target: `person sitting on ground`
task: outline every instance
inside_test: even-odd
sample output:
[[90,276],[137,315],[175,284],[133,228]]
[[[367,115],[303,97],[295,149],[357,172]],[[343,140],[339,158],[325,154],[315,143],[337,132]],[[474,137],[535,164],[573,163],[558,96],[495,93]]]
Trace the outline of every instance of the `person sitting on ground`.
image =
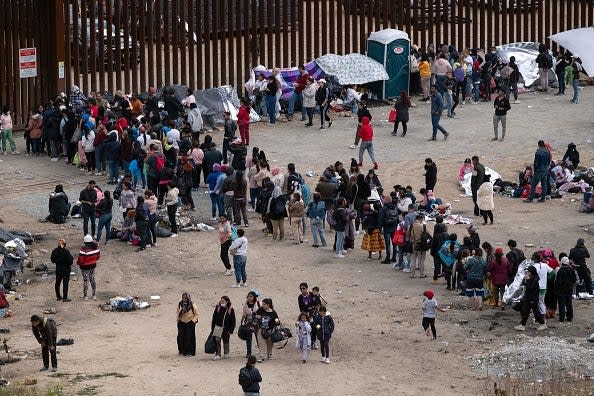
[[465,158],[464,162],[460,168],[458,176],[460,186],[464,183],[465,177],[467,174],[471,174],[474,170],[474,166],[470,158]]
[[68,197],[64,191],[63,186],[60,184],[56,186],[54,192],[50,193],[49,198],[49,214],[46,218],[46,221],[49,221],[55,224],[63,224],[70,210],[71,205],[68,201]]

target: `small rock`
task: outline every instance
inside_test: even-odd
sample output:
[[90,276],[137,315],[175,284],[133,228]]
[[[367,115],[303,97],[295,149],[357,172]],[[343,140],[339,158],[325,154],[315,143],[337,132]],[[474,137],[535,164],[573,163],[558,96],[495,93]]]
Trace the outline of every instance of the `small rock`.
[[379,378],[382,380],[386,380],[386,376],[384,375],[383,375]]

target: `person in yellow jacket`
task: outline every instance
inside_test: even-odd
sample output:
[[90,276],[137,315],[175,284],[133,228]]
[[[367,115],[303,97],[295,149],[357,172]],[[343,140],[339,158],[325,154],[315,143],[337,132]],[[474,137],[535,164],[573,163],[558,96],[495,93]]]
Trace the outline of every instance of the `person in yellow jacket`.
[[178,303],[177,310],[177,323],[178,333],[177,337],[178,353],[185,356],[195,356],[196,352],[196,344],[195,327],[199,317],[199,311],[196,305],[192,302],[190,294],[187,292],[183,292],[181,301]]

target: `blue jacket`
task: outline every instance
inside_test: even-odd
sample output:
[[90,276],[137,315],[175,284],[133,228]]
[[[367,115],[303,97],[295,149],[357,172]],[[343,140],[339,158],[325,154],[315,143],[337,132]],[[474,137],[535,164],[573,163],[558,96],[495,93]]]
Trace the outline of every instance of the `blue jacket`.
[[441,115],[444,109],[444,104],[442,95],[438,92],[435,92],[437,93],[431,95],[431,114],[434,115]]
[[321,200],[317,202],[313,201],[311,202],[308,209],[308,217],[311,219],[317,219],[315,218],[323,219],[325,215],[325,202]]
[[253,367],[247,367],[250,372],[250,376],[252,380],[252,382],[249,386],[243,387],[242,385],[242,390],[245,392],[251,392],[256,393],[260,391],[260,387],[259,383],[263,380],[262,379],[261,375],[258,369],[252,366]]
[[216,187],[218,177],[223,173],[219,172],[214,172],[214,171],[210,173],[209,174],[206,181],[207,182],[209,187],[209,191],[214,192],[215,190],[215,185]]
[[546,148],[538,148],[535,154],[533,168],[535,173],[544,173],[548,172],[550,161],[550,154]]

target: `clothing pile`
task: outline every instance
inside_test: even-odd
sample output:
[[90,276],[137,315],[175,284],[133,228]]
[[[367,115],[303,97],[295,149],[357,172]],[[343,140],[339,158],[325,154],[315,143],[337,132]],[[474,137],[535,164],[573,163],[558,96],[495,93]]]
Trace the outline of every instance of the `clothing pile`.
[[147,302],[141,302],[137,298],[130,296],[123,297],[119,296],[110,299],[109,302],[101,306],[101,309],[107,311],[128,312],[133,311],[137,309],[145,309],[150,307],[150,304]]

